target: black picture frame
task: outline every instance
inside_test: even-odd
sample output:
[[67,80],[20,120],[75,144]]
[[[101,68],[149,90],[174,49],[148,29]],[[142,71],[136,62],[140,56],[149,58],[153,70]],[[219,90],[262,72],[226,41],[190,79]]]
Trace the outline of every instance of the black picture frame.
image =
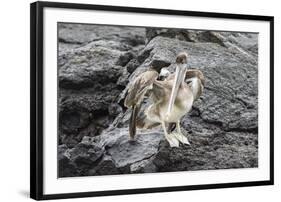
[[[220,188],[270,185],[274,185],[274,17],[270,16],[248,15],[221,13],[188,11],[178,10],[157,9],[128,7],[112,6],[95,5],[68,3],[48,2],[35,2],[30,5],[30,48],[31,46],[30,59],[31,64],[30,67],[30,118],[30,197],[37,200],[70,198],[114,195],[133,194],[146,193],[179,191]],[[118,190],[107,191],[87,192],[45,195],[43,192],[43,113],[43,43],[44,40],[43,35],[43,9],[47,7],[55,8],[82,9],[80,10],[117,11],[135,13],[162,14],[167,15],[188,16],[233,19],[263,21],[268,21],[270,24],[270,85],[270,121],[270,179],[265,181],[243,182],[233,183],[211,184],[184,186],[146,188],[142,189]]]

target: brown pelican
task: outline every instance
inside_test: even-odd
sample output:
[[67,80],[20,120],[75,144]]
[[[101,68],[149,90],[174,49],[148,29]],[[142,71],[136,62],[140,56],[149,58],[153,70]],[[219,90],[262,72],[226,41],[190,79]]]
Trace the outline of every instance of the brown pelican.
[[[127,108],[132,108],[131,119],[130,117],[129,134],[133,140],[136,132],[136,127],[148,129],[157,126],[161,124],[164,131],[164,135],[171,147],[178,147],[180,141],[184,144],[189,144],[188,139],[182,134],[180,126],[180,119],[191,110],[193,103],[201,94],[205,83],[204,81],[204,77],[201,71],[195,69],[191,70],[187,70],[187,61],[188,57],[187,53],[184,52],[177,55],[176,62],[176,69],[175,73],[171,74],[165,79],[162,81],[158,80],[159,73],[152,68],[138,76],[129,88],[127,96],[124,103]],[[147,108],[145,110],[144,114],[140,115],[139,112],[141,105],[146,95],[147,95],[151,98],[152,104]],[[176,132],[168,134],[166,127],[166,125],[171,123],[176,123]]]

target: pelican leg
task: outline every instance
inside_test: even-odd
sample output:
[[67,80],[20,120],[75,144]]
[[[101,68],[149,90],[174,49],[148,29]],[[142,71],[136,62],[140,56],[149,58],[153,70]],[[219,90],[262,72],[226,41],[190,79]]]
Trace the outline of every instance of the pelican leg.
[[179,120],[176,124],[176,128],[177,132],[174,132],[172,133],[174,137],[176,137],[178,141],[182,142],[181,143],[190,145],[190,144],[186,136],[182,134],[180,127],[180,122]]
[[164,135],[166,139],[169,143],[171,147],[179,147],[179,142],[177,138],[175,138],[173,134],[168,134],[166,128],[165,123],[164,121],[160,122],[162,123],[162,126],[164,131]]

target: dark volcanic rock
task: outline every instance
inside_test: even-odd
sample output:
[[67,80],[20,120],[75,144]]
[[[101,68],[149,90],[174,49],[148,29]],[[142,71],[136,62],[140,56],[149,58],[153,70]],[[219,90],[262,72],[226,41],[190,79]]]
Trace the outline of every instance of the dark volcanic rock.
[[58,26],[59,32],[59,36],[58,36],[60,44],[60,51],[64,49],[64,48],[69,49],[73,48],[73,46],[69,47],[65,44],[73,44],[84,45],[90,42],[103,40],[120,42],[122,44],[117,48],[124,50],[129,50],[132,46],[136,46],[140,44],[145,44],[145,29],[141,28],[133,28],[127,27],[125,28],[121,26],[105,26],[95,25],[83,24],[63,23],[59,23]]
[[[106,175],[129,173],[163,172],[176,171],[201,170],[258,167],[258,161],[258,34],[204,31],[176,29],[134,28],[107,26],[60,24],[59,33],[59,123],[59,176]],[[182,145],[178,148],[170,148],[160,127],[150,130],[138,130],[135,142],[128,139],[128,122],[131,111],[123,106],[123,101],[126,95],[128,84],[153,64],[159,72],[163,66],[174,72],[176,55],[185,50],[190,56],[188,63],[189,67],[199,69],[205,74],[206,84],[202,97],[194,103],[193,108],[181,121],[182,128],[192,145]]]
[[127,128],[123,129],[114,129],[113,131],[105,133],[100,136],[100,142],[106,149],[108,155],[112,158],[115,163],[116,167],[122,168],[149,158],[153,155],[158,151],[158,146],[159,142],[163,139],[163,135],[159,135],[158,133],[151,131],[143,133],[137,137],[135,141],[130,141],[128,138],[128,133]]
[[[163,140],[163,136],[157,132],[142,133],[142,135],[137,137],[136,141],[129,141],[128,136],[127,129],[115,129],[112,131],[107,131],[99,136],[97,137],[89,137],[85,136],[81,142],[71,149],[66,149],[66,146],[63,147],[63,154],[67,153],[67,155],[60,154],[60,158],[62,163],[60,172],[62,172],[61,176],[68,176],[70,168],[74,169],[80,175],[105,175],[122,173],[143,172],[152,172],[156,170],[156,168],[152,162],[153,158],[152,158],[158,151],[158,146],[161,140]],[[64,167],[67,173],[64,173]]]
[[77,176],[78,174],[76,167],[75,167],[71,161],[70,156],[68,152],[68,149],[66,145],[59,145],[58,148],[58,171],[59,177],[68,177]]
[[65,55],[59,57],[63,57],[66,62],[60,67],[59,72],[59,81],[60,87],[67,89],[80,89],[94,86],[98,84],[103,85],[107,84],[109,80],[109,82],[115,82],[121,74],[122,68],[120,65],[122,60],[121,57],[124,57],[124,52],[106,47],[107,43],[101,45],[96,43],[100,41],[90,43],[85,46],[76,49],[72,52],[68,52],[64,53]]
[[94,144],[91,142],[86,138],[85,139],[74,147],[75,148],[70,149],[66,149],[66,145],[60,146],[59,147],[58,159],[59,161],[59,173],[60,177],[75,176],[80,176],[89,175],[88,170],[97,164],[104,154],[103,148],[99,147],[98,145]]
[[82,141],[81,143],[77,144],[74,148],[69,151],[70,157],[71,160],[81,175],[88,175],[88,172],[84,172],[90,169],[93,165],[95,165],[98,160],[102,157],[104,152],[103,149],[95,144],[91,144],[87,141]]
[[[113,100],[120,94],[120,90],[113,88],[110,92],[108,88],[105,92],[96,91],[92,89],[81,91],[72,91],[66,90],[61,93],[62,100],[60,98],[59,119],[60,123],[59,125],[59,129],[61,133],[60,138],[61,143],[67,144],[69,146],[73,146],[81,141],[82,137],[86,135],[89,136],[94,136],[99,134],[103,129],[107,128],[112,121],[116,115],[116,111],[114,115],[111,107]],[[111,114],[111,116],[107,115]]]
[[107,128],[120,111],[120,107],[116,106],[116,99],[128,82],[124,76],[126,73],[126,65],[132,60],[137,57],[136,53],[143,45],[145,41],[145,28],[127,28],[112,26],[103,26],[76,24],[59,23],[59,50],[58,59],[59,99],[59,120],[60,144],[66,144],[71,147],[79,143],[85,135],[90,136],[97,136],[103,129]]
[[257,136],[253,134],[239,133],[231,132],[233,133],[216,133],[208,137],[201,136],[201,134],[196,134],[188,135],[188,136],[192,145],[188,146],[185,145],[179,148],[170,148],[168,144],[161,144],[158,152],[153,161],[159,172],[177,171],[196,170],[216,169],[237,168],[258,167],[256,147],[255,141],[257,141]]

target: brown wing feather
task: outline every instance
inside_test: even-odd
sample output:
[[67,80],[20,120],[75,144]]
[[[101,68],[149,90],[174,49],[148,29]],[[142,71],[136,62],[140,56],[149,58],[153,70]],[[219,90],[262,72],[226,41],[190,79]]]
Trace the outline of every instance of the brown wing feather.
[[205,84],[205,78],[203,74],[200,70],[196,69],[189,69],[188,71],[187,69],[185,80],[196,77],[200,80],[201,84],[200,82],[200,87],[196,93],[194,95],[194,100],[196,100],[200,97],[203,92],[203,91]]
[[146,94],[148,90],[152,88],[152,86],[153,82],[157,79],[158,75],[158,73],[154,70],[149,70],[141,74],[135,79],[130,87],[129,87],[127,96],[126,96],[124,104],[125,104],[125,106],[129,108],[138,103],[141,103],[145,94]]
[[186,73],[186,75],[185,79],[188,79],[194,77],[198,77],[201,81],[202,85],[205,86],[205,78],[203,74],[200,70],[196,69],[188,69]]
[[153,90],[152,88],[153,96],[154,98],[158,100],[164,97],[165,95],[165,88],[169,88],[168,84],[167,86],[167,81],[155,81],[153,84]]
[[140,107],[145,95],[148,91],[150,89],[151,89],[153,84],[156,80],[158,76],[157,72],[153,70],[148,70],[137,77],[129,88],[128,93],[126,97],[124,102],[125,106],[132,109],[131,115],[129,123],[129,134],[131,139],[134,139],[136,132],[136,119],[138,115]]

